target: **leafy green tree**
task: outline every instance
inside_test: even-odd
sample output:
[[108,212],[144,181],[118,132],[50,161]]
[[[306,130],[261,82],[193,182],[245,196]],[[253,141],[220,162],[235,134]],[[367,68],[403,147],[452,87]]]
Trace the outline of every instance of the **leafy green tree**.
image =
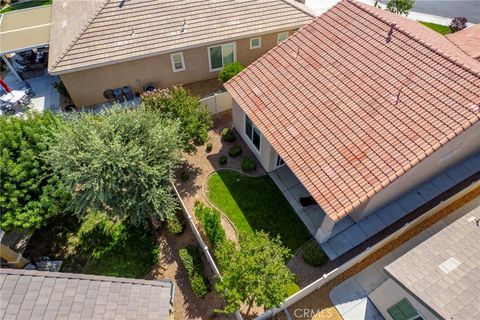
[[230,241],[225,241],[221,244],[216,252],[222,275],[222,279],[216,283],[216,288],[226,301],[225,312],[232,313],[240,309],[241,304],[244,303],[248,306],[247,317],[254,304],[268,308],[272,308],[279,305],[288,295],[287,288],[294,284],[294,276],[286,266],[285,262],[290,256],[289,249],[282,246],[279,237],[270,239],[266,233],[259,232],[254,235],[242,235],[239,242],[239,247]]
[[220,71],[219,76],[219,80],[222,84],[227,82],[227,81],[231,79],[239,73],[245,68],[243,65],[238,62],[235,62],[225,65],[224,68]]
[[0,213],[1,211],[0,226],[3,230],[8,231],[15,229],[33,229],[40,228],[47,219],[62,212],[65,203],[68,198],[57,178],[53,173],[52,169],[42,158],[40,154],[48,149],[47,138],[51,136],[51,130],[58,126],[60,120],[50,113],[41,114],[31,114],[25,119],[0,117]]
[[416,1],[412,0],[390,0],[387,4],[387,9],[392,12],[396,14],[403,14],[408,15],[409,12],[413,7]]
[[131,110],[123,109],[118,106],[95,115],[86,113],[76,114],[54,130],[50,148],[46,151],[45,156],[72,195],[75,212],[83,215],[90,209],[102,211],[121,220],[126,219],[135,226],[146,224],[151,217],[164,221],[167,216],[175,213],[177,202],[172,193],[170,181],[173,181],[173,172],[179,160],[181,144],[178,138],[179,132],[179,122],[162,119],[159,113],[140,108]]
[[186,147],[191,147],[191,143],[202,144],[206,142],[208,135],[208,131],[211,126],[211,116],[207,106],[201,103],[199,98],[191,96],[183,87],[174,87],[170,89],[148,92],[142,96],[142,103],[148,110],[158,110],[163,118],[180,121],[181,125],[182,140]]

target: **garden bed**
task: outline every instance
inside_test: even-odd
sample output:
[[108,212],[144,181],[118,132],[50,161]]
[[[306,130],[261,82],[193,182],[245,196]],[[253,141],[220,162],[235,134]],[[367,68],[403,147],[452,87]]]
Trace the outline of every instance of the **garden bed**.
[[232,170],[221,170],[215,172],[208,177],[206,183],[206,195],[210,202],[223,212],[233,223],[240,234],[245,233],[253,234],[253,232],[262,230],[268,233],[272,236],[280,235],[282,243],[293,253],[310,238],[308,231],[281,192],[269,176],[251,177]]

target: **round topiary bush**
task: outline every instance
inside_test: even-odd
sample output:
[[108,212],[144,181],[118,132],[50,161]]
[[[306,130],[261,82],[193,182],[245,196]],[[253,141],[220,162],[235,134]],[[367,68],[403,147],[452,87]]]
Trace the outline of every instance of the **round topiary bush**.
[[231,142],[235,141],[236,138],[232,128],[224,128],[221,133],[221,136],[224,141]]
[[312,240],[303,248],[302,253],[303,260],[308,264],[312,266],[319,266],[327,262],[328,261],[328,257],[326,255],[320,247],[315,240]]
[[231,149],[230,147],[229,154],[231,157],[235,157],[239,156],[242,152],[242,148],[238,145],[234,145]]
[[222,84],[226,82],[235,76],[239,73],[244,69],[244,66],[238,62],[236,62],[225,65],[221,72],[219,74],[219,80]]
[[206,145],[206,152],[211,152],[213,147],[213,144],[210,142],[209,141]]
[[256,169],[256,162],[250,158],[246,158],[242,161],[241,166],[242,170],[248,172]]
[[223,155],[221,156],[220,156],[219,160],[219,164],[221,165],[225,165],[227,162],[227,157]]

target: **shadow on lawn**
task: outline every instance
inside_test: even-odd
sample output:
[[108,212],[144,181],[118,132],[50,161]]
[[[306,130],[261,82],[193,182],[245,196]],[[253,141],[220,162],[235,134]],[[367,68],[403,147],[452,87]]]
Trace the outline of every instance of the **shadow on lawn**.
[[284,245],[291,249],[292,254],[304,243],[310,238],[310,234],[281,192],[269,176],[253,177],[249,177],[240,173],[229,170],[222,170],[209,177],[208,184],[208,193],[209,199],[225,213],[233,221],[240,233],[264,230],[272,236],[279,235]]

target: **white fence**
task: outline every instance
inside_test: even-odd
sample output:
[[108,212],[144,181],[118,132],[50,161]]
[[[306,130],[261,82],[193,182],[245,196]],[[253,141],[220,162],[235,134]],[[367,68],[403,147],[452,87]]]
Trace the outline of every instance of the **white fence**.
[[316,290],[320,288],[326,283],[330,281],[384,246],[390,242],[398,238],[410,229],[416,226],[430,217],[435,213],[449,205],[467,194],[476,188],[480,186],[480,181],[476,181],[453,196],[442,202],[419,217],[410,223],[406,223],[403,227],[397,230],[387,237],[378,242],[373,246],[367,249],[362,253],[356,256],[344,264],[328,273],[288,298],[277,308],[271,309],[260,315],[254,320],[261,320],[268,319],[294,304],[307,296]]
[[202,103],[208,106],[209,110],[212,115],[228,110],[232,109],[232,98],[230,94],[226,91],[225,92],[217,93],[202,99],[201,100]]
[[[203,240],[197,227],[191,215],[185,205],[177,189],[172,182],[172,186],[180,202],[182,210],[187,221],[194,234],[195,237],[200,247],[206,258],[209,265],[212,269],[215,275],[221,278],[221,275],[217,266],[210,252],[208,247]],[[237,320],[244,320],[239,311],[235,312],[235,316]]]

